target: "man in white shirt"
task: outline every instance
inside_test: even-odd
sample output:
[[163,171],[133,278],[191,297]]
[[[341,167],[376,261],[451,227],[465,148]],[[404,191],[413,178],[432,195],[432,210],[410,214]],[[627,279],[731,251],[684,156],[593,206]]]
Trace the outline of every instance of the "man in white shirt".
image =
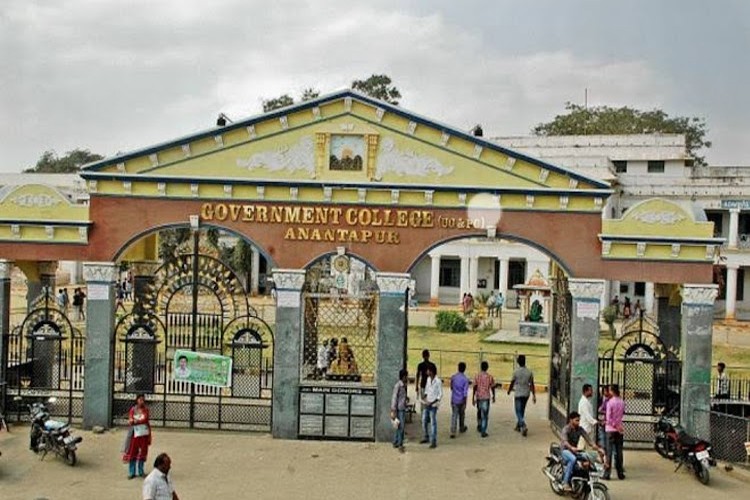
[[593,413],[593,407],[590,399],[593,394],[593,389],[591,384],[584,384],[581,397],[578,404],[578,412],[580,415],[580,426],[591,436],[595,435],[593,432],[597,423],[598,423]]
[[[422,415],[423,435],[424,437],[421,443],[425,443],[430,442],[430,448],[436,448],[437,444],[437,419],[436,421],[437,412],[442,395],[442,381],[436,376],[434,365],[427,367],[427,381],[423,392],[422,403],[423,411]],[[428,433],[428,423],[430,428]]]
[[156,458],[154,464],[154,468],[144,481],[142,492],[142,500],[180,500],[174,489],[174,485],[168,476],[171,466],[171,458],[165,453],[161,453]]

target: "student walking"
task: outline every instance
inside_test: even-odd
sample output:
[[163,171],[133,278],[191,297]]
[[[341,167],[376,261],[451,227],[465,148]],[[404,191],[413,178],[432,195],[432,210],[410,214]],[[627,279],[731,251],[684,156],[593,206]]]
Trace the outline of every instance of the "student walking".
[[458,364],[458,370],[451,378],[450,384],[451,386],[451,405],[452,411],[450,431],[450,437],[455,438],[457,428],[462,433],[466,432],[467,428],[465,425],[465,412],[469,389],[470,382],[468,378],[465,374],[466,365],[463,361]]
[[407,370],[403,369],[399,371],[399,379],[393,388],[391,404],[391,418],[394,423],[395,431],[393,442],[393,447],[398,449],[402,454],[405,450],[404,445],[404,433],[406,408],[407,390],[408,374]]
[[436,448],[437,444],[437,412],[442,395],[442,381],[436,376],[434,365],[427,368],[427,373],[428,377],[422,398],[422,405],[423,411],[422,415],[423,435],[422,444],[430,442],[430,448]]
[[495,403],[495,383],[494,379],[488,372],[489,365],[487,361],[482,361],[481,366],[481,372],[475,377],[474,382],[472,401],[473,405],[478,407],[479,415],[478,430],[483,438],[488,436],[487,430],[488,426],[488,419],[490,407],[490,399]]
[[518,368],[514,371],[510,385],[508,389],[508,395],[510,395],[511,391],[515,390],[514,405],[515,413],[517,422],[514,430],[521,432],[524,437],[527,436],[528,430],[525,420],[525,412],[530,394],[533,399],[533,403],[536,404],[535,385],[534,386],[533,372],[526,367],[526,359],[525,355],[519,355],[517,359]]

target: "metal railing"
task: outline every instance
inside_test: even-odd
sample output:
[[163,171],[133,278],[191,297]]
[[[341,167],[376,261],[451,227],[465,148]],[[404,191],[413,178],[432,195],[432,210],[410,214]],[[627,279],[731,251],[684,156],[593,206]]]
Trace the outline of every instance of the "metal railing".
[[[548,383],[549,363],[549,354],[528,354],[521,351],[498,351],[482,350],[476,351],[432,349],[424,347],[430,351],[430,359],[437,367],[438,375],[445,383],[457,370],[458,362],[465,362],[467,366],[466,373],[470,378],[479,373],[481,362],[486,360],[489,364],[489,372],[498,381],[510,381],[513,371],[516,367],[516,360],[518,355],[525,354],[528,368],[533,371],[536,384],[544,384]],[[409,348],[407,366],[411,378],[416,376],[417,365],[422,361],[422,348]]]
[[709,416],[709,429],[707,433],[705,429],[698,429],[698,437],[709,440],[712,445],[715,458],[723,461],[737,464],[750,465],[746,443],[750,442],[750,418],[735,416],[714,411],[700,410],[695,410],[696,416]]
[[[746,377],[730,377],[728,380],[728,397],[724,396],[731,401],[737,401],[750,402],[750,376]],[[719,396],[718,391],[718,380],[716,377],[712,377],[711,382],[711,395],[713,399]]]

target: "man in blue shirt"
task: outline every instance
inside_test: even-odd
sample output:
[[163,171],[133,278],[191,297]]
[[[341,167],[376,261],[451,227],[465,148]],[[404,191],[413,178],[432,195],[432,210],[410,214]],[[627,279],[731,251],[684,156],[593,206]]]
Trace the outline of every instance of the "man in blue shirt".
[[453,375],[450,380],[451,390],[451,401],[452,413],[450,431],[450,437],[455,438],[457,427],[462,434],[468,429],[465,425],[465,412],[470,382],[468,378],[465,374],[466,365],[463,361],[458,364],[458,372]]

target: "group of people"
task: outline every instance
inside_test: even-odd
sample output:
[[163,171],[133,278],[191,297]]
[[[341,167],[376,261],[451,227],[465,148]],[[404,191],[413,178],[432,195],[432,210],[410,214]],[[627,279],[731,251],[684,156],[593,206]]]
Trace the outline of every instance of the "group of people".
[[496,294],[492,290],[490,294],[486,301],[486,305],[488,312],[488,317],[502,317],[502,309],[504,305],[505,300],[501,291]]
[[148,408],[143,393],[136,396],[135,404],[129,409],[128,420],[129,424],[122,450],[123,461],[128,464],[128,479],[133,479],[137,476],[145,478],[142,489],[142,500],[179,500],[172,481],[169,476],[171,465],[171,458],[165,453],[160,453],[156,458],[153,465],[153,470],[146,476],[144,468],[149,448],[152,443],[152,435]]
[[[85,307],[84,309],[86,295],[82,288],[75,288],[74,290],[72,302],[73,309],[76,314],[76,320],[81,321],[85,320]],[[70,297],[67,288],[59,288],[55,298],[57,306],[67,314],[68,310],[71,305]]]
[[464,293],[462,297],[461,303],[462,309],[464,316],[469,316],[473,313],[474,307],[474,296],[470,293]]
[[625,480],[623,460],[624,429],[623,422],[625,411],[625,404],[620,394],[620,387],[616,384],[602,387],[602,402],[597,411],[597,417],[594,416],[592,399],[594,392],[591,384],[584,384],[581,397],[578,404],[578,411],[571,412],[568,416],[568,422],[561,434],[561,448],[565,469],[563,481],[565,490],[571,490],[571,481],[576,462],[585,451],[586,445],[598,452],[603,458],[605,469],[603,479],[609,480],[611,476],[611,469],[613,464],[620,480]]
[[614,307],[616,311],[618,316],[622,316],[624,319],[628,319],[632,316],[638,316],[642,308],[640,300],[638,298],[633,306],[630,299],[627,295],[622,303],[622,309],[620,309],[620,301],[619,296],[615,295],[610,304],[610,305]]
[[318,348],[317,352],[316,369],[315,378],[324,378],[331,375],[356,375],[359,373],[353,350],[349,344],[347,337],[342,337],[340,342],[336,337],[329,340],[324,340]]
[[132,300],[132,284],[131,280],[127,279],[123,279],[122,282],[116,282],[115,287],[116,306],[116,310],[122,309],[124,313],[127,312],[125,308],[124,303],[127,299],[128,301]]
[[[469,389],[472,388],[471,402],[477,409],[477,432],[484,438],[488,437],[488,430],[490,406],[496,402],[496,390],[499,386],[489,371],[489,362],[481,361],[480,370],[472,382],[466,374],[466,362],[458,362],[457,371],[450,379],[451,399],[451,409],[450,438],[456,438],[457,434],[465,433],[468,429],[465,415],[469,397]],[[422,353],[423,361],[418,365],[415,380],[415,389],[421,408],[422,437],[420,444],[429,444],[430,448],[437,448],[437,412],[443,397],[442,381],[438,378],[436,365],[430,361],[430,352],[425,349]],[[524,354],[517,357],[517,365],[506,393],[515,391],[514,404],[516,419],[515,430],[526,436],[528,431],[525,420],[526,404],[531,397],[536,404],[536,398],[533,374],[526,366],[526,360]],[[404,453],[404,425],[408,402],[407,392],[408,370],[400,370],[398,383],[394,386],[391,402],[391,415],[395,431],[393,446]]]

